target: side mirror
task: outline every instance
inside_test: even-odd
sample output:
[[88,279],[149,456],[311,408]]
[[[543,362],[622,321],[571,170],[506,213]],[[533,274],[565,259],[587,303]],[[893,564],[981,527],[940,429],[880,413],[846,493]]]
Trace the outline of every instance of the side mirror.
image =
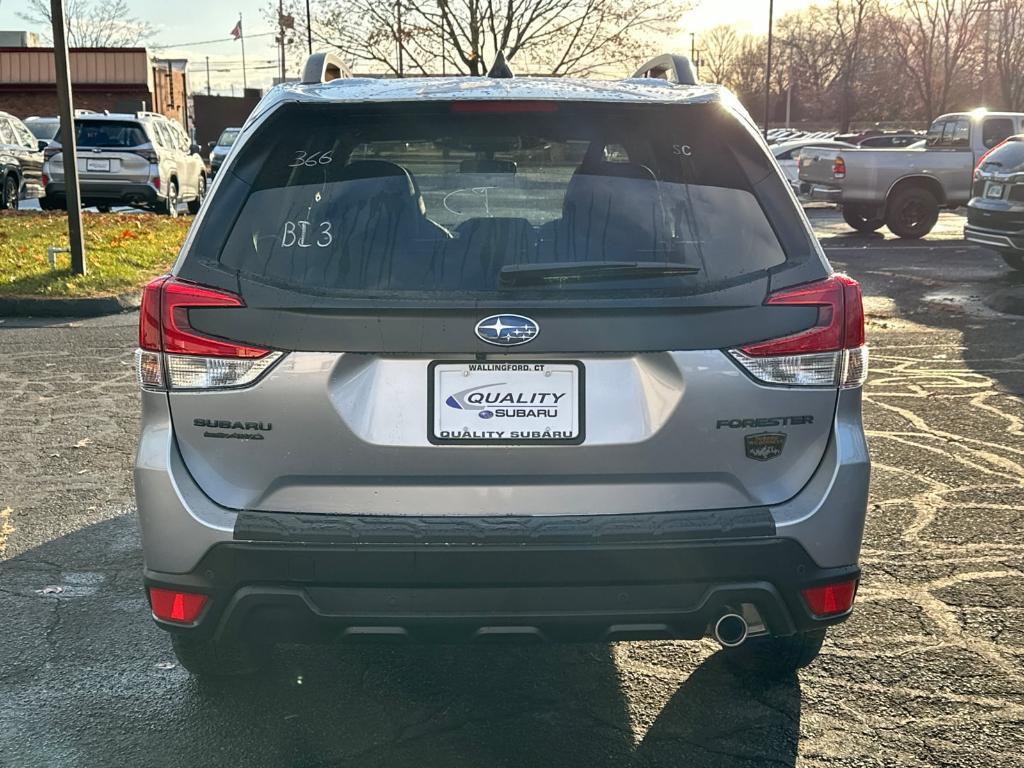
[[191,154],[197,154],[197,155],[201,153],[201,147],[199,144],[192,142],[190,149]]
[[217,145],[217,141],[211,141],[207,142],[207,148],[210,152]]
[[37,142],[38,151],[42,151],[46,149],[49,145],[50,141],[43,139],[39,139]]

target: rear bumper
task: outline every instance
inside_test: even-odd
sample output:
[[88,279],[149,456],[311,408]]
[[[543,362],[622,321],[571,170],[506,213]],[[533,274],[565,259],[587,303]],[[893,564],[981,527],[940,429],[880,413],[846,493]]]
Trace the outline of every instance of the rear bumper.
[[828,186],[802,181],[799,185],[799,194],[807,199],[818,202],[842,203],[842,188]]
[[965,225],[964,236],[967,241],[982,245],[1002,251],[1019,252],[1024,252],[1024,233],[1014,233],[1010,234],[998,231],[979,228]]
[[[348,521],[337,528],[337,542],[312,544],[296,541],[231,542],[214,546],[192,573],[173,575],[146,570],[146,585],[204,593],[211,598],[196,623],[188,627],[157,621],[169,631],[229,641],[244,638],[281,642],[331,642],[361,640],[406,640],[420,642],[465,642],[496,639],[571,641],[607,641],[637,639],[698,639],[727,611],[756,617],[755,632],[781,636],[834,624],[847,616],[816,620],[807,610],[800,595],[801,588],[858,577],[858,567],[820,569],[795,541],[771,537],[698,541],[679,539],[659,542],[624,540],[612,533],[596,537],[571,533],[571,518],[561,519],[562,543],[520,543],[494,535],[493,519],[461,520],[461,526],[477,526],[489,544],[449,544],[430,534],[430,518],[410,518],[401,527],[381,518],[362,518],[359,530],[378,539],[372,543],[353,543]],[[330,522],[310,520],[309,535],[324,542],[332,538]],[[424,535],[414,544],[409,537],[419,525]],[[280,539],[303,537],[295,526]]]
[[[157,190],[147,183],[130,182],[120,183],[105,182],[101,183],[80,182],[80,195],[83,205],[108,204],[139,205],[155,205],[161,198]],[[61,202],[66,200],[65,184],[56,182],[52,182],[46,186],[46,197]]]

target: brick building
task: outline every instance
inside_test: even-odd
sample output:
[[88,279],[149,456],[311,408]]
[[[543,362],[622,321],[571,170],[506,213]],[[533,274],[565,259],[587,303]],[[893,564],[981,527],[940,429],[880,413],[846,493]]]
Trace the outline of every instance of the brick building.
[[[69,51],[74,108],[113,112],[156,111],[176,120],[188,129],[190,121],[188,92],[185,60],[151,60],[146,48],[74,48]],[[23,118],[32,115],[56,115],[58,110],[53,49],[40,47],[2,47],[0,51],[0,109]]]

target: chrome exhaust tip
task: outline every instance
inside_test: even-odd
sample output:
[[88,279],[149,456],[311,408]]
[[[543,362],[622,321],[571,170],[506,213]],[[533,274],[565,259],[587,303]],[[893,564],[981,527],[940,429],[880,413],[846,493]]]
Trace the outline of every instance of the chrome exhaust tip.
[[722,646],[728,648],[740,646],[748,637],[748,624],[742,616],[734,613],[727,613],[720,617],[715,624],[713,630],[714,639]]

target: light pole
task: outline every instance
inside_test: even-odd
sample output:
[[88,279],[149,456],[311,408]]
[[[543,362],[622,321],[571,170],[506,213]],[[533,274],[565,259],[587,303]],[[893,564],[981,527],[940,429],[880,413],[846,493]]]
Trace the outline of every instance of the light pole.
[[57,89],[60,120],[60,137],[64,161],[66,204],[68,219],[69,239],[72,275],[85,275],[86,269],[77,160],[76,133],[71,83],[68,45],[67,44],[63,0],[50,0],[55,65],[55,76]]
[[773,4],[774,0],[769,0],[768,32],[767,43],[767,56],[765,80],[764,132],[765,139],[767,139],[769,127],[770,107],[770,87],[772,60],[773,24]]

